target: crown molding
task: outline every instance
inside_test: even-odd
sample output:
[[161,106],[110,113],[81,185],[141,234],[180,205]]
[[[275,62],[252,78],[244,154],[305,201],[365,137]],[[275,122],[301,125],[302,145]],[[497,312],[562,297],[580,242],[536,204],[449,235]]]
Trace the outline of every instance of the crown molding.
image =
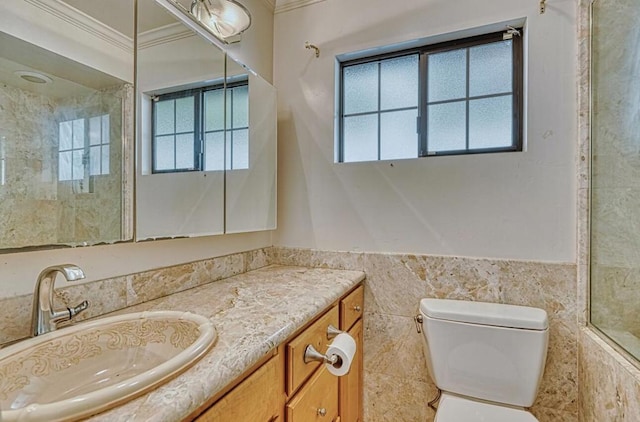
[[326,0],[282,0],[277,2],[275,9],[274,14],[282,13],[299,8],[308,6],[317,3],[325,1]]
[[276,0],[262,0],[263,4],[265,4],[270,11],[273,12],[275,11],[276,5]]
[[26,0],[24,1],[59,19],[120,49],[131,53],[133,49],[133,40],[125,35],[115,30],[96,19],[78,10],[59,0]]
[[194,32],[187,28],[179,22],[178,22],[150,30],[139,34],[138,39],[138,48],[143,49],[178,40],[190,37],[195,35]]

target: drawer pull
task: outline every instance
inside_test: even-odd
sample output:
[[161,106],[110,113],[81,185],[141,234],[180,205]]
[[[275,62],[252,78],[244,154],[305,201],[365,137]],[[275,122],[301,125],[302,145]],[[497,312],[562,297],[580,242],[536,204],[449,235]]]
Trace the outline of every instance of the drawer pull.
[[353,310],[356,312],[360,312],[362,310],[361,306],[357,305],[353,307]]
[[317,411],[317,415],[321,416],[322,417],[326,416],[327,412],[325,408],[319,408]]
[[269,422],[274,422],[278,420],[279,419],[279,415],[275,415],[271,417],[268,421]]

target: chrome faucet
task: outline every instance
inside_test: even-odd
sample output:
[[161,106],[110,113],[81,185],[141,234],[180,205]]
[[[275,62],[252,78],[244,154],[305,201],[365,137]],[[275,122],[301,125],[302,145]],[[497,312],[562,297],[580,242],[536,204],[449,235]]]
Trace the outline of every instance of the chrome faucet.
[[38,278],[34,293],[32,316],[32,336],[37,336],[48,332],[53,331],[57,328],[58,323],[70,320],[80,313],[88,308],[89,304],[86,300],[75,307],[64,310],[53,310],[53,301],[54,287],[57,273],[61,273],[69,282],[84,279],[85,275],[82,269],[77,266],[68,264],[46,267],[40,274]]

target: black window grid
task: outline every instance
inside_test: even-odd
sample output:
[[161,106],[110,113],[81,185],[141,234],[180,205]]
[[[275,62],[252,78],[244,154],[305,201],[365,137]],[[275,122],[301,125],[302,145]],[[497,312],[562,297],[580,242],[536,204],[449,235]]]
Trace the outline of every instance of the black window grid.
[[[383,113],[416,109],[411,107],[381,110],[381,83],[380,70],[382,61],[419,54],[418,108],[417,129],[418,135],[417,158],[439,155],[457,155],[502,152],[522,151],[523,145],[523,62],[522,29],[519,29],[520,34],[513,34],[513,31],[503,31],[430,45],[342,62],[340,72],[339,128],[338,157],[338,162],[344,162],[344,118],[363,115],[377,115],[377,160],[381,160],[381,126],[380,117]],[[484,45],[507,40],[512,41],[512,91],[485,95],[469,96],[470,47]],[[469,148],[469,101],[512,95],[512,144],[506,147],[486,148]],[[431,102],[428,101],[428,55],[460,49],[466,49],[466,97]],[[465,149],[433,152],[429,151],[428,134],[428,105],[465,101]],[[367,63],[378,63],[378,109],[374,111],[348,114],[344,113],[345,106],[344,85],[344,69],[350,66],[360,65]]]
[[[206,92],[221,90],[225,92],[230,92],[233,98],[233,88],[249,85],[247,80],[241,80],[236,82],[226,84],[220,84],[159,95],[154,98],[151,115],[152,127],[152,173],[173,173],[178,172],[201,171],[205,168],[204,144],[207,134],[216,133],[225,133],[224,140],[225,148],[223,160],[224,166],[230,169],[233,162],[233,132],[237,130],[248,129],[248,127],[233,127],[233,102],[228,108],[226,94],[223,98],[223,129],[205,130],[205,114],[204,97]],[[186,97],[194,97],[194,122],[193,131],[176,132],[175,128],[177,123],[176,108],[174,103],[174,133],[156,134],[156,104],[161,101],[181,99]],[[156,150],[156,140],[158,136],[167,136],[174,135],[174,168],[158,170],[156,165],[157,161]],[[193,134],[194,167],[190,168],[175,168],[177,150],[176,145],[176,136],[186,134]],[[230,149],[230,163],[226,163],[226,150],[228,144]],[[226,109],[231,109],[229,119],[226,115]],[[227,121],[231,122],[231,127],[227,127]],[[228,143],[226,138],[228,134],[230,138]]]

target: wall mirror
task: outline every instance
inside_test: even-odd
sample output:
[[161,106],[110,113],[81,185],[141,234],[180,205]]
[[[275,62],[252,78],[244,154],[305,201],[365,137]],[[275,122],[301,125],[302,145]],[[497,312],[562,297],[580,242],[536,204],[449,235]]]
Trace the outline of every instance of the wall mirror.
[[276,112],[275,89],[261,78],[228,57],[208,35],[202,33],[173,9],[164,7],[154,0],[138,0],[138,19],[143,20],[146,14],[158,16],[164,11],[164,16],[151,26],[138,25],[137,60],[138,104],[137,127],[136,237],[138,241],[165,238],[201,236],[275,229]]
[[136,240],[220,234],[224,233],[224,154],[224,116],[220,114],[224,109],[225,53],[189,29],[153,0],[138,0],[138,20],[154,24],[138,25],[137,44],[137,77],[138,85],[137,143]]
[[132,198],[131,179],[126,176],[132,154],[133,120],[133,0],[118,0],[108,9],[101,6],[102,0],[36,0],[32,1],[3,1],[0,8],[0,249],[6,252],[22,248],[90,245],[131,240],[133,231],[131,222]]
[[[277,115],[276,92],[274,87],[262,78],[248,71],[236,61],[229,59],[227,63],[226,75],[227,81],[227,155],[226,192],[225,232],[230,233],[276,229],[276,181],[277,139],[276,135]],[[248,105],[244,106],[249,115],[245,115],[242,108],[236,112],[236,97],[242,99],[244,95],[248,95]],[[244,89],[240,81],[246,81],[247,85]]]

